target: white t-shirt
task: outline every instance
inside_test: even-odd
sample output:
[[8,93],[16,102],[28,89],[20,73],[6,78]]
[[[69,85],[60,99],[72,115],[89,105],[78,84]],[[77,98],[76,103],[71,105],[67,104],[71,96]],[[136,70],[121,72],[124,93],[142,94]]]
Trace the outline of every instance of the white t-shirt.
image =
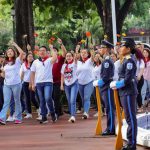
[[86,63],[79,61],[77,63],[77,73],[78,83],[82,85],[85,85],[93,81],[94,80],[93,69],[94,68],[93,63],[91,60],[91,58],[86,61],[84,62]]
[[23,71],[24,75],[23,80],[25,82],[30,82],[31,69],[27,69],[25,65],[25,63],[23,63],[20,70],[21,74]]
[[140,69],[144,69],[145,68],[145,64],[143,60],[144,59],[139,60],[141,61],[137,60],[137,68],[136,75],[137,77],[140,72]]
[[52,73],[53,64],[51,63],[51,59],[53,58],[49,58],[43,62],[38,59],[36,59],[33,63],[31,67],[31,71],[34,72],[35,72],[35,77],[36,79],[35,78],[36,81],[34,82],[38,83],[49,82],[53,82],[53,78]]
[[4,67],[5,76],[4,83],[6,85],[13,85],[21,83],[20,73],[21,63],[22,63],[19,57],[18,57],[13,65],[6,64]]
[[76,80],[77,82],[77,77],[76,72],[77,68],[77,64],[73,63],[72,64],[68,64],[68,66],[67,68],[67,64],[63,64],[61,71],[61,75],[62,73],[64,75],[64,79],[65,85],[70,86],[68,85],[72,85]]
[[97,80],[98,80],[102,77],[100,76],[101,70],[101,65],[97,66],[96,65],[93,69],[94,79]]
[[119,79],[119,74],[118,76],[119,70],[120,64],[121,66],[120,60],[117,60],[114,64],[115,67],[113,80],[116,81]]

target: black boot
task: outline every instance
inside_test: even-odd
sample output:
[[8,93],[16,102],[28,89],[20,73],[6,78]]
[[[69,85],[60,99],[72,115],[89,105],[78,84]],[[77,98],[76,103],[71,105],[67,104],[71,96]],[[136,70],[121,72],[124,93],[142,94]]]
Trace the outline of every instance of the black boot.
[[102,133],[102,137],[103,136],[115,135],[115,131],[112,131],[112,132],[108,129],[107,129]]
[[123,147],[121,150],[136,150],[136,146],[133,146],[128,144],[124,146]]

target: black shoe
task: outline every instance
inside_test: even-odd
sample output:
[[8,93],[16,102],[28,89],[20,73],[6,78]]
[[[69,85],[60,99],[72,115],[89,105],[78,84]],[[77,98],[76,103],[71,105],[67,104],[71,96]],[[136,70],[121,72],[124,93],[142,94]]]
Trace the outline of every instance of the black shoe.
[[42,121],[41,119],[40,124],[44,124],[48,123],[47,117],[42,117]]
[[51,118],[53,123],[57,121],[57,116],[54,112],[52,115],[51,113]]
[[128,144],[124,146],[123,147],[121,150],[136,150],[136,147]]
[[109,132],[111,131],[107,129],[102,133],[102,137],[103,136],[115,135],[115,131],[111,132]]

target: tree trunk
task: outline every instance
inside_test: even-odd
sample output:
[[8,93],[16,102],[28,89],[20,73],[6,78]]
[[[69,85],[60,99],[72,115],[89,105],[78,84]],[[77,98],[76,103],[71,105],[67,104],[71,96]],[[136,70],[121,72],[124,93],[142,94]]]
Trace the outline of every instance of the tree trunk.
[[[15,0],[15,5],[16,21],[16,41],[19,46],[25,50],[23,51],[27,51],[27,44],[29,43],[31,47],[32,51],[33,50],[35,42],[34,35],[34,23],[33,19],[32,0]],[[27,38],[23,38],[24,35],[27,35]]]
[[[102,25],[104,30],[104,34],[106,34],[108,38],[108,41],[113,42],[113,36],[112,25],[112,21],[111,4],[111,0],[93,0],[93,1],[95,4],[97,8],[98,13],[101,19]],[[115,2],[116,8],[116,21],[117,33],[120,34],[123,26],[124,21],[126,17],[134,2],[134,0],[125,0],[124,4],[121,7],[120,2],[120,0],[116,0]]]

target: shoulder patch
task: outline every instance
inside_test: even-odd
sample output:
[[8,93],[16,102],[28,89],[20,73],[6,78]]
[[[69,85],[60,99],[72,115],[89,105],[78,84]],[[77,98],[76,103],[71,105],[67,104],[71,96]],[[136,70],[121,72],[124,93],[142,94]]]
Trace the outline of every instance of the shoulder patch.
[[127,68],[128,70],[132,70],[133,66],[133,64],[131,63],[127,63]]
[[104,68],[107,68],[105,69],[109,68],[109,63],[107,62],[104,63]]

